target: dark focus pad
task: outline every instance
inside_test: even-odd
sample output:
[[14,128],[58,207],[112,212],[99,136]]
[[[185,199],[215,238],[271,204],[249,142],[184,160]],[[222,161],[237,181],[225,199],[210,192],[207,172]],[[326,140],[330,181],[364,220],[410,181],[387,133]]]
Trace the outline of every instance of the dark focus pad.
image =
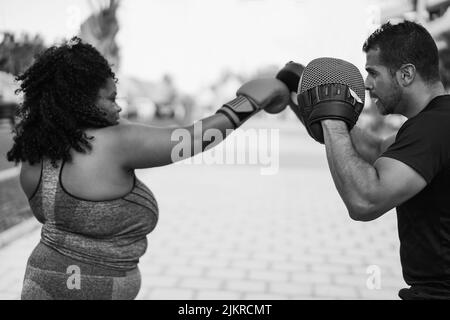
[[353,97],[348,86],[341,84],[325,84],[310,89],[298,95],[298,100],[300,112],[303,116],[305,120],[305,125],[308,132],[315,140],[323,144],[324,140],[321,120],[328,119],[332,119],[341,120],[347,123],[348,129],[351,130],[355,124],[363,108],[363,104]]

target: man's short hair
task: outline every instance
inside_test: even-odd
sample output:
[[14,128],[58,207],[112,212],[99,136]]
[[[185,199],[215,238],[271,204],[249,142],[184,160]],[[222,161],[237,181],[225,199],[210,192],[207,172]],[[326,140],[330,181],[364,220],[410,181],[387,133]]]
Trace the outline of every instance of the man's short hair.
[[393,75],[403,64],[410,63],[414,65],[417,71],[426,82],[434,82],[440,80],[439,69],[439,61],[438,50],[435,41],[427,30],[420,24],[410,21],[404,21],[397,24],[392,24],[388,22],[384,24],[370,35],[363,45],[363,51],[367,53],[371,49],[380,49],[380,56],[382,64],[389,68]]

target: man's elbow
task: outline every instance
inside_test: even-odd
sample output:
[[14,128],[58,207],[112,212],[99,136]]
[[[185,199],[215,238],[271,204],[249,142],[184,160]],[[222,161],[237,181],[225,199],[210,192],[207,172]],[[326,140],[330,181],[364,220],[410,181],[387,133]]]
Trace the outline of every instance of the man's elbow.
[[355,221],[365,222],[374,220],[380,216],[384,213],[379,207],[371,203],[360,203],[356,204],[352,204],[347,206],[348,212],[351,219]]

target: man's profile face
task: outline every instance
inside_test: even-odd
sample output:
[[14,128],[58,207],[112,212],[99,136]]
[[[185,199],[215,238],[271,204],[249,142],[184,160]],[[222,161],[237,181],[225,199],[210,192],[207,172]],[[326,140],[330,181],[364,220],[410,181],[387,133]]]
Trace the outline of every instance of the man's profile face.
[[401,101],[402,92],[399,84],[395,76],[391,74],[389,68],[382,64],[380,56],[380,49],[370,49],[366,54],[366,64],[365,68],[368,73],[365,83],[366,88],[369,92],[371,97],[377,108],[382,115],[386,115],[395,113],[398,105]]

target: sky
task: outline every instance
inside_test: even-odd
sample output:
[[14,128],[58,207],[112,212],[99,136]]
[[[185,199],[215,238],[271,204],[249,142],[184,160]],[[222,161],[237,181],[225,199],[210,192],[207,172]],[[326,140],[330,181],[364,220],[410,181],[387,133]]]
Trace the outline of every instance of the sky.
[[[283,66],[287,62],[293,60],[305,65],[314,58],[328,56],[347,60],[355,64],[364,75],[365,55],[360,48],[372,29],[377,10],[375,0],[165,0],[122,0],[118,15],[120,26],[117,40],[120,47],[121,65],[119,74],[149,80],[159,80],[165,72],[173,75],[178,87],[187,91],[194,91],[214,80],[225,69],[248,73],[267,65]],[[32,34],[40,33],[49,44],[74,35],[80,22],[88,16],[100,0],[0,0],[0,31],[8,30],[17,33],[24,31]]]

